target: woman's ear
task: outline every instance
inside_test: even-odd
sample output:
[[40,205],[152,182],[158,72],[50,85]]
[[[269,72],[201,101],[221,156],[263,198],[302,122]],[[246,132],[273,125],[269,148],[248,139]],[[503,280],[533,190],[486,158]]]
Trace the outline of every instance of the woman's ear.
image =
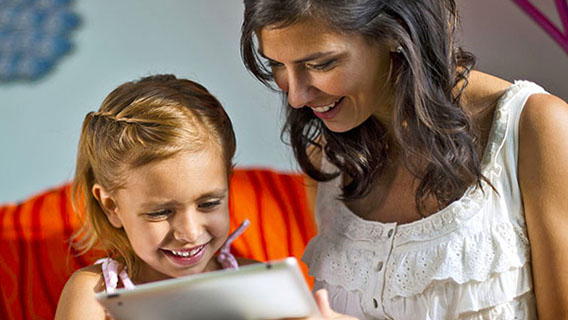
[[105,190],[102,186],[98,184],[94,184],[92,189],[92,193],[95,198],[99,203],[100,206],[106,215],[110,223],[116,228],[120,228],[123,226],[120,217],[117,213],[118,209],[116,200],[112,197],[110,193]]

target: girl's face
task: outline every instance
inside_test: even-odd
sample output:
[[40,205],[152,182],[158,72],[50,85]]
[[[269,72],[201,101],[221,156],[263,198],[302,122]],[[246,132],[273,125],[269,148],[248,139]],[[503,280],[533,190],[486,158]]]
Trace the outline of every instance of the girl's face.
[[115,208],[106,213],[113,226],[124,229],[135,253],[143,262],[140,274],[140,281],[146,282],[216,270],[219,266],[214,258],[215,254],[226,240],[229,232],[228,177],[222,157],[212,149],[196,153],[181,153],[169,159],[158,161],[128,171],[125,187],[117,192],[115,200]]
[[361,35],[346,35],[337,33],[316,20],[308,20],[282,28],[263,28],[258,34],[261,55],[267,59],[272,70],[276,84],[287,94],[289,104],[295,108],[309,107],[325,124],[331,130],[337,132],[345,132],[361,124],[373,114],[381,120],[388,121],[391,89],[388,79],[391,60],[388,46],[371,43]]

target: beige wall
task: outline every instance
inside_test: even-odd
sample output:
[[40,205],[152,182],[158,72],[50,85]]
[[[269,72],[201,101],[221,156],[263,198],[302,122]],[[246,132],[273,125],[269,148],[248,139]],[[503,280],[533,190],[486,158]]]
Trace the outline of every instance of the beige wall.
[[[530,80],[536,82],[552,93],[568,101],[568,54],[535,22],[511,0],[458,0],[462,18],[462,24],[461,37],[464,47],[475,54],[478,59],[478,68],[489,73],[499,76],[511,81],[516,80]],[[553,0],[530,0],[559,27],[560,23]]]
[[[242,16],[242,2],[238,0],[87,0],[74,2],[75,9],[83,20],[81,27],[73,32],[74,51],[59,62],[52,73],[39,81],[31,83],[0,83],[0,202],[20,200],[43,189],[65,182],[72,177],[76,146],[82,119],[87,112],[96,108],[108,92],[118,84],[150,73],[169,72],[195,79],[206,85],[224,104],[233,120],[238,139],[237,162],[243,166],[259,166],[288,170],[296,167],[287,146],[279,141],[280,116],[279,97],[265,89],[244,70],[239,55],[239,32]],[[480,69],[510,80],[521,79],[532,80],[544,86],[547,90],[568,100],[568,56],[548,35],[509,0],[457,0],[462,10],[463,21],[461,37],[465,47],[477,55]],[[556,20],[553,0],[532,0]]]

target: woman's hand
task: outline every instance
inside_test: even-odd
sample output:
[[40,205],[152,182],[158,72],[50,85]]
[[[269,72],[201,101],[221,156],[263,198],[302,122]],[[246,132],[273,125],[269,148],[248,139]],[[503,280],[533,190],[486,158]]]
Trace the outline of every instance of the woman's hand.
[[323,319],[358,319],[353,317],[341,314],[338,313],[331,309],[329,301],[328,293],[326,289],[320,289],[315,292],[315,299]]
[[314,294],[316,302],[322,316],[317,317],[301,318],[287,318],[281,320],[317,320],[328,319],[349,320],[356,320],[358,319],[347,315],[340,314],[331,309],[329,301],[328,293],[326,289],[319,289]]

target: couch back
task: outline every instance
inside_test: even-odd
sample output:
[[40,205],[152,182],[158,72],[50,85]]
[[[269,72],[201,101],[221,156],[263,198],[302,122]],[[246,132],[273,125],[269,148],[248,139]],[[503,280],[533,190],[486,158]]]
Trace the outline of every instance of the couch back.
[[[93,251],[79,257],[69,246],[70,236],[79,228],[79,222],[71,206],[70,199],[70,184],[62,186],[40,193],[23,202],[0,207],[0,319],[53,319],[60,293],[69,276],[77,269],[93,263],[102,253]],[[229,200],[231,230],[236,229],[245,218],[251,220],[251,225],[232,245],[232,250],[235,255],[263,261],[278,259],[290,256],[300,259],[307,242],[316,234],[316,227],[306,196],[303,177],[299,174],[256,169],[236,169],[232,178]],[[300,263],[309,286],[313,286],[313,281],[307,274],[307,267]]]

